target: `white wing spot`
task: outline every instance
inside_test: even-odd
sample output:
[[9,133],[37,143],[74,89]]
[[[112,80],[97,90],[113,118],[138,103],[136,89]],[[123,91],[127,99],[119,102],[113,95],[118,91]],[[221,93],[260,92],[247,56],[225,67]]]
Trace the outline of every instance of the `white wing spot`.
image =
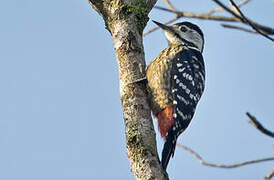
[[192,56],[192,59],[197,60],[198,60],[196,56]]
[[198,94],[196,94],[197,101],[198,100],[200,99],[200,95]]
[[179,72],[183,72],[185,69],[186,68],[184,68],[178,69]]
[[197,51],[201,51],[200,50],[199,48],[189,46],[188,48],[193,49]]
[[195,101],[198,99],[195,97],[196,96],[190,93],[189,96],[189,97]]
[[199,66],[197,64],[193,64],[194,68],[199,69]]
[[184,112],[181,112],[177,107],[176,109],[178,113],[183,119],[183,120],[187,119],[187,116],[182,113]]
[[178,90],[176,89],[172,89],[172,93],[176,92]]
[[181,89],[186,89],[186,87],[183,83],[179,83],[179,86],[183,88]]
[[179,63],[177,63],[177,67],[180,67],[184,64]]
[[191,82],[193,79],[193,78],[190,74],[188,78]]
[[205,80],[203,75],[200,71],[199,74],[203,82],[203,84]]
[[182,100],[184,104],[188,105],[189,103],[189,101],[188,101],[183,97],[179,95],[177,95],[177,97],[181,102]]

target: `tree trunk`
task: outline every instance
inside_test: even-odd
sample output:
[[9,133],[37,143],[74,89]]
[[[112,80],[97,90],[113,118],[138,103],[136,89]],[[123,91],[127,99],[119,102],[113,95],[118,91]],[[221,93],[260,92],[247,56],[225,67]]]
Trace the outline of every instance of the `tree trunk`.
[[142,34],[148,20],[148,14],[156,2],[158,0],[89,0],[94,9],[103,17],[106,27],[112,36],[117,59],[119,67],[120,81],[120,92],[123,109],[123,113],[126,130],[126,141],[127,151],[131,169],[137,179],[147,180],[158,179],[156,180],[168,179],[167,174],[162,169],[158,158],[155,134],[151,116],[151,111],[148,104],[147,97],[147,93],[145,81],[139,81],[145,77],[145,66],[144,50],[142,40]]

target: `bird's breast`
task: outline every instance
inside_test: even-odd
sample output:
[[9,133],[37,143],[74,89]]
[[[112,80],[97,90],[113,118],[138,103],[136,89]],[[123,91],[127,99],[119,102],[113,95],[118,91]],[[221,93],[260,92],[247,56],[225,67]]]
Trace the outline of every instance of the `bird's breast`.
[[173,59],[179,51],[180,52],[184,47],[182,46],[170,46],[162,51],[150,64],[147,69],[146,75],[148,82],[148,89],[150,96],[150,102],[151,108],[154,114],[155,115],[165,108],[173,106],[173,98],[171,92],[172,90],[171,83],[170,79],[172,78],[171,75],[171,71]]

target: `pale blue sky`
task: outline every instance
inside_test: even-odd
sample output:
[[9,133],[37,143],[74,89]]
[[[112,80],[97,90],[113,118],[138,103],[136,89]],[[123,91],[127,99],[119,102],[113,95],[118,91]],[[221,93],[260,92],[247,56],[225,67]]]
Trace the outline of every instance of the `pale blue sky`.
[[[110,34],[104,28],[103,20],[90,6],[87,1],[64,0],[54,1],[15,0],[0,2],[0,113],[0,180],[48,180],[133,179],[126,154],[124,129],[119,92],[118,71]],[[204,55],[206,66],[206,90],[197,109],[197,112],[189,128],[179,140],[197,151],[208,161],[227,164],[259,158],[273,156],[273,140],[261,134],[249,124],[245,112],[250,111],[265,125],[273,130],[274,109],[274,48],[273,43],[263,37],[221,28],[218,23],[198,20],[191,20],[199,25],[204,32],[206,41]],[[216,169],[203,166],[188,153],[177,147],[175,157],[170,162],[168,169],[171,179],[220,179],[224,180],[239,179],[259,180],[273,168],[273,162],[258,164],[230,170]],[[274,3],[269,0],[252,2],[243,10],[247,15],[255,20],[273,27]],[[158,31],[145,37],[144,41],[147,63],[151,61],[167,44],[162,32]],[[177,0],[173,2],[179,9],[201,11],[205,12],[215,6],[210,0],[184,1]],[[174,16],[154,9],[150,15],[151,19],[163,22]],[[157,136],[158,152],[162,149],[163,141]],[[149,21],[148,28],[153,25]]]

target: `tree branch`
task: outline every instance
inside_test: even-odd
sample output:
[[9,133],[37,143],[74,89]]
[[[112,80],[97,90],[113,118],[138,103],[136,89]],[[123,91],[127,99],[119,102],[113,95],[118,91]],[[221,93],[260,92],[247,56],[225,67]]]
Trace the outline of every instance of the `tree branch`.
[[[165,24],[169,24],[177,20],[182,17],[191,18],[205,19],[210,20],[225,21],[232,22],[239,21],[238,19],[229,17],[219,16],[215,16],[211,15],[217,12],[221,12],[225,10],[222,8],[216,8],[212,10],[207,13],[195,13],[178,11],[170,2],[169,0],[163,0],[166,5],[168,8],[169,9],[157,6],[153,7],[156,9],[159,9],[165,11],[171,12],[176,14],[177,16],[164,23]],[[160,28],[157,26],[156,26],[151,29],[145,32],[144,32],[143,36],[145,36],[150,33]],[[240,7],[246,4],[252,0],[244,0],[238,4],[238,7]]]
[[190,148],[181,144],[178,144],[177,142],[177,146],[185,150],[190,153],[197,159],[201,162],[200,163],[206,166],[214,167],[219,168],[234,168],[243,166],[251,164],[260,163],[260,162],[273,161],[274,159],[274,157],[260,159],[248,161],[238,163],[230,165],[226,165],[218,164],[209,163],[203,160],[203,158],[197,153]]
[[253,116],[248,112],[246,114],[250,119],[250,121],[249,122],[257,129],[264,134],[269,136],[273,138],[274,136],[274,132],[272,132],[269,130],[263,127],[263,125]]
[[[182,17],[188,18],[192,18],[204,20],[222,21],[225,22],[233,22],[242,23],[248,25],[254,29],[257,33],[262,35],[267,38],[273,41],[274,39],[268,35],[274,35],[274,28],[268,27],[252,21],[251,20],[246,18],[240,10],[239,8],[245,5],[251,1],[252,0],[245,0],[241,2],[236,5],[234,1],[230,0],[232,7],[231,9],[225,6],[224,4],[217,0],[212,0],[220,6],[219,8],[216,8],[206,13],[196,13],[181,11],[176,10],[176,9],[168,0],[164,0],[164,1],[168,8],[167,8],[156,6],[153,8],[169,12],[176,14],[176,17],[171,19],[170,22],[173,22],[178,19]],[[243,31],[252,33],[253,32],[243,27],[239,27],[230,25],[222,25],[223,27],[241,30]],[[214,15],[212,14],[219,12],[223,12],[221,11],[226,11],[233,15],[235,17],[220,16]],[[146,35],[154,31],[159,28],[153,28],[144,33],[144,35]]]
[[[210,15],[217,12],[221,12],[225,11],[225,9],[221,7],[217,7],[219,8],[216,8],[210,11],[209,13]],[[237,5],[239,8],[244,5],[245,5],[251,1],[252,0],[245,0],[237,4]]]
[[233,0],[230,0],[230,2],[232,5],[237,11],[237,13],[236,13],[232,10],[227,7],[222,3],[218,0],[212,0],[216,3],[223,8],[228,12],[234,16],[235,17],[241,20],[241,22],[242,22],[249,25],[250,26],[256,31],[263,36],[270,40],[274,42],[274,39],[268,36],[266,32],[260,30],[260,28],[255,25],[257,24],[255,24],[245,17],[245,16],[237,6]]
[[[156,6],[153,8],[169,12],[177,14],[176,15],[176,17],[171,19],[164,23],[165,24],[169,24],[183,17],[188,18],[193,18],[207,20],[212,20],[228,22],[235,22],[240,21],[237,19],[232,17],[218,16],[212,16],[210,12],[208,13],[197,13],[185,12],[174,10],[172,10],[165,8],[157,6]],[[145,36],[152,32],[160,28],[157,26],[156,26],[151,29],[147,30],[149,31],[144,32],[143,36]]]
[[225,28],[227,28],[239,30],[250,33],[256,34],[258,32],[249,29],[237,26],[226,24],[220,24]]
[[163,0],[165,4],[166,4],[168,8],[172,10],[176,10],[175,7],[171,4],[169,0]]
[[178,16],[180,17],[191,18],[201,19],[210,20],[224,21],[229,22],[240,22],[240,20],[236,18],[232,17],[219,16],[211,15],[208,13],[197,13],[178,11],[168,9],[163,7],[157,6],[156,6],[153,8],[169,12],[174,13]]
[[247,19],[240,9],[239,9],[233,0],[230,0],[230,1],[235,9],[237,9],[237,13],[238,11],[239,13],[244,20],[246,24],[250,25],[253,29],[263,36],[270,40],[274,42],[274,39],[268,36],[267,33],[266,33],[263,31],[262,31],[248,19]]
[[[273,35],[274,33],[274,28],[269,27],[261,25],[250,20],[246,18],[244,19],[241,15],[237,14],[232,10],[231,10],[224,5],[224,4],[217,0],[212,0],[215,2],[219,5],[225,9],[236,18],[238,18],[242,21],[241,22],[246,24],[249,25],[247,21],[249,21],[251,23],[259,29],[270,35]],[[233,1],[230,1],[231,3],[234,7],[234,10],[236,7],[237,12],[240,13],[239,11],[240,11],[238,7],[235,4]],[[234,5],[232,4],[234,3]]]

